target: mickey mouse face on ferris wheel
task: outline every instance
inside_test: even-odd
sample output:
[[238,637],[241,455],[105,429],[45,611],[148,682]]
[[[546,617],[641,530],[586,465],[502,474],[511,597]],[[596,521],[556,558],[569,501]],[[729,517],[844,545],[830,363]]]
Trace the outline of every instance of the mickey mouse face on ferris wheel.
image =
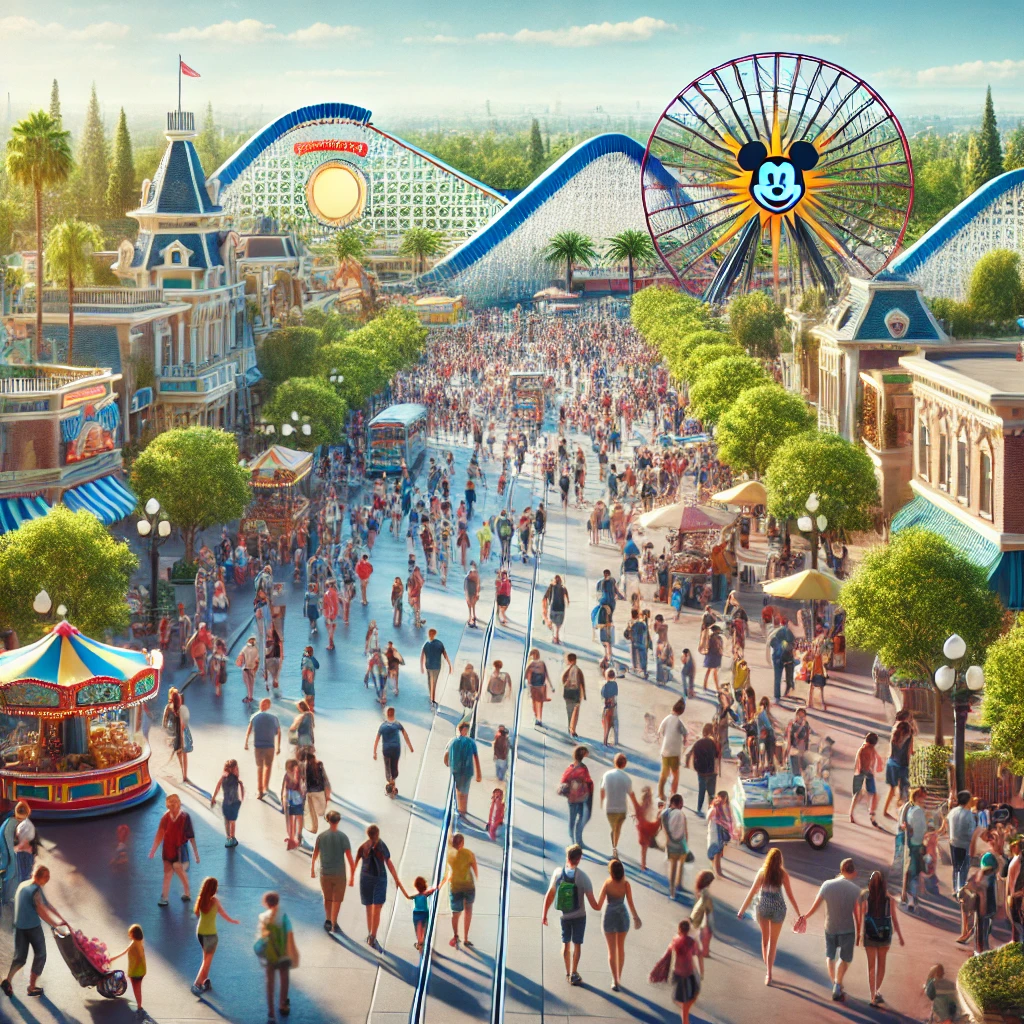
[[803,172],[811,169],[818,163],[819,155],[813,144],[803,141],[794,142],[790,148],[788,157],[769,157],[767,147],[761,141],[751,141],[740,148],[737,159],[742,170],[751,171],[750,193],[757,204],[768,213],[779,215],[793,209],[803,197],[805,192]]

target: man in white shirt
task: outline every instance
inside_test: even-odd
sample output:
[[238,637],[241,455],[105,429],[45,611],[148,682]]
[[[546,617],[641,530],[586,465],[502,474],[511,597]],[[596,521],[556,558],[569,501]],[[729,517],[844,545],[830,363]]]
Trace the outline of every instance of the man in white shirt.
[[661,758],[662,764],[658,787],[659,799],[665,800],[665,783],[671,773],[673,795],[678,791],[679,773],[681,756],[687,740],[687,731],[681,717],[685,709],[685,701],[681,699],[674,704],[671,713],[659,724],[658,737],[661,741]]
[[901,898],[907,912],[913,912],[916,905],[919,875],[924,871],[924,839],[927,828],[927,820],[923,805],[927,792],[923,787],[913,790],[909,802],[902,808],[899,824],[905,831],[905,848],[903,882]]
[[625,754],[619,753],[614,760],[614,768],[605,773],[601,780],[600,797],[609,821],[613,858],[618,859],[617,845],[627,813],[627,799],[633,795],[633,784],[631,778],[624,770],[628,760]]

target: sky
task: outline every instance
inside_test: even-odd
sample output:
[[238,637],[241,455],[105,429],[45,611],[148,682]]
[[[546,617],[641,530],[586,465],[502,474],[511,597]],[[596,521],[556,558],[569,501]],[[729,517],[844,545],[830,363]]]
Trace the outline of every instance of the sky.
[[495,112],[561,110],[658,111],[704,70],[745,53],[780,50],[813,54],[843,65],[877,89],[899,115],[980,110],[986,85],[992,85],[997,111],[1024,114],[1024,0],[818,0],[708,2],[702,5],[654,0],[597,0],[587,3],[548,0],[355,3],[349,2],[176,0],[165,4],[0,0],[0,96],[9,91],[15,115],[47,104],[51,79],[58,78],[66,114],[84,110],[90,84],[95,81],[106,114],[123,104],[130,115],[151,114],[176,106],[178,52],[202,77],[184,80],[183,108],[202,111],[210,100],[218,110],[263,111],[266,121],[303,103],[327,99],[351,102],[374,110],[376,124],[401,115],[482,111],[487,100]]

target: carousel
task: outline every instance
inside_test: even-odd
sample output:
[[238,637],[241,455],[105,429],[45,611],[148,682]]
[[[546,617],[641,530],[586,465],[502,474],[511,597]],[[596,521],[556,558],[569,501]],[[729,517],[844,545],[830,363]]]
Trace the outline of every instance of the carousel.
[[309,510],[310,476],[313,464],[312,454],[274,445],[249,462],[250,480],[254,500],[241,526],[243,534],[262,534],[274,541],[283,534],[289,535],[307,518]]
[[150,748],[142,730],[142,705],[157,696],[162,665],[161,652],[148,653],[109,646],[85,636],[64,620],[39,641],[0,655],[0,812],[11,810],[18,799],[29,803],[36,818],[64,818],[105,814],[138,804],[155,792],[149,769]]

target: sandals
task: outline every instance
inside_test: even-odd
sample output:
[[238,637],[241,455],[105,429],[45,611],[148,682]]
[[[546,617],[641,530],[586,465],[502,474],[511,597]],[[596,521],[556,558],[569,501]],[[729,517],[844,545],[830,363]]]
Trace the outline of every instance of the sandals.
[[44,988],[36,986],[36,987],[27,989],[27,995],[31,997],[41,997],[44,993]]

